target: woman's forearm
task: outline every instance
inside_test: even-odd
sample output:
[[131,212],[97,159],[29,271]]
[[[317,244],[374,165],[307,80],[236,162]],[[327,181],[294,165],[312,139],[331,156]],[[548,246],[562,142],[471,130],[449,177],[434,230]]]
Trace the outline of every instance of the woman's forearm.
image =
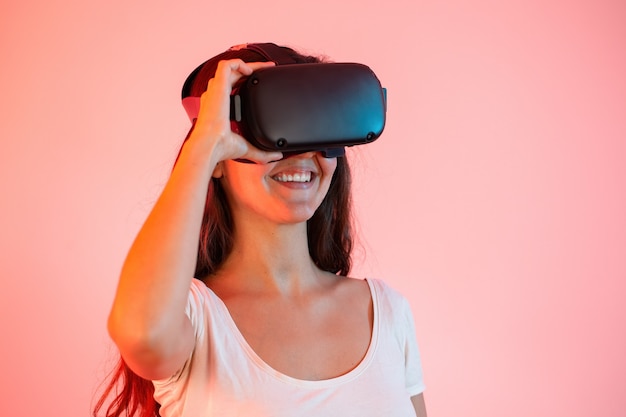
[[210,154],[204,157],[193,151],[193,142],[191,138],[182,150],[178,161],[163,191],[139,232],[125,260],[109,320],[109,332],[127,361],[138,361],[137,367],[158,367],[161,361],[167,361],[171,358],[183,358],[192,347],[191,332],[185,313],[190,283],[195,269],[198,242],[208,186],[215,165]]

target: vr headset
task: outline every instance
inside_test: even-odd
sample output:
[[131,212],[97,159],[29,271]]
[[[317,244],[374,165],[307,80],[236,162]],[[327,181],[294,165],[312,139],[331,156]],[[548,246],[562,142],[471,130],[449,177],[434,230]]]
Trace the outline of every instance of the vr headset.
[[[300,64],[279,62],[277,66],[260,69],[242,79],[234,86],[231,97],[231,127],[257,148],[268,151],[279,151],[286,154],[320,150],[326,158],[345,155],[345,147],[369,143],[377,139],[384,129],[386,114],[386,93],[375,74],[365,65],[354,63],[322,63]],[[193,72],[183,88],[183,104],[190,118],[194,121],[199,111],[199,97],[185,96],[185,90],[195,77]],[[277,62],[277,46],[273,44],[248,44],[245,48],[255,50],[269,60]]]

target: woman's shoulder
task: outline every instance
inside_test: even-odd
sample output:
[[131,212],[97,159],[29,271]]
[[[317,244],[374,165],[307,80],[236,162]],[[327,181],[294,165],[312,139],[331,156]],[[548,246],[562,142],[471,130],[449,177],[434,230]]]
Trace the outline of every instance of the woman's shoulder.
[[375,307],[382,321],[394,323],[404,322],[413,315],[410,304],[407,298],[398,290],[395,287],[384,280],[380,279],[367,278],[367,281],[370,286]]
[[402,303],[406,302],[406,298],[403,294],[390,284],[384,280],[377,278],[365,278],[370,287],[373,293],[375,293],[380,298],[393,303],[401,302]]
[[210,288],[206,284],[204,281],[196,278],[193,278],[191,281],[189,292],[190,290],[190,297],[201,299],[206,299],[211,297],[212,292]]
[[200,316],[204,315],[207,309],[215,309],[215,305],[218,303],[216,294],[201,280],[194,278],[191,282],[189,290],[187,307],[186,311],[187,315],[191,316],[195,315]]

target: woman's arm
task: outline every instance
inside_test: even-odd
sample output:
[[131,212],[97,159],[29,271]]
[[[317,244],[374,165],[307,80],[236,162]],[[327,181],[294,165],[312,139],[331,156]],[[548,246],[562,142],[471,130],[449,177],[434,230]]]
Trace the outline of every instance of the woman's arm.
[[413,404],[416,413],[416,417],[427,417],[426,407],[425,404],[424,397],[422,393],[421,393],[410,398]]
[[232,86],[238,79],[267,64],[263,63],[246,64],[239,60],[222,61],[201,100],[200,113],[195,126],[184,146],[174,169],[164,189],[133,243],[123,266],[108,324],[109,332],[125,361],[134,372],[145,379],[160,379],[171,375],[179,369],[191,353],[194,343],[193,329],[185,313],[190,284],[195,268],[199,236],[208,187],[213,172],[219,161],[243,157],[262,162],[280,158],[280,154],[263,153],[249,146],[245,140],[231,131],[229,117],[229,98]]

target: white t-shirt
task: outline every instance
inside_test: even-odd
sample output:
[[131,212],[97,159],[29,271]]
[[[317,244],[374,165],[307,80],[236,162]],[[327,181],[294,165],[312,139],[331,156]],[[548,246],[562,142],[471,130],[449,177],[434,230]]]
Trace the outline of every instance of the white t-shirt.
[[192,281],[187,310],[196,338],[194,351],[181,370],[168,379],[155,381],[155,398],[161,405],[160,413],[162,417],[225,417],[238,416],[273,417],[368,417],[403,417],[416,416],[410,398],[424,390],[421,364],[411,310],[405,298],[382,281],[367,279],[373,302],[373,329],[370,345],[364,358],[352,371],[334,378],[317,381],[299,380],[280,373],[269,366],[253,351],[237,328],[224,303],[202,281]]

